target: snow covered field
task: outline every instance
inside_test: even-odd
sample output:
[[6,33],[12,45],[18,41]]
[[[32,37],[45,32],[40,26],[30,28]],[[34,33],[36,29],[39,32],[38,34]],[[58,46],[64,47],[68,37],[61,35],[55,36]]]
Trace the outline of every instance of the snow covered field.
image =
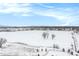
[[[58,45],[60,49],[59,50],[61,50],[63,48],[67,49],[66,50],[70,48],[71,48],[71,44],[73,44],[72,33],[72,31],[48,31],[50,30],[45,31],[41,30],[37,31],[38,30],[35,30],[31,31],[23,31],[9,32],[0,32],[0,37],[2,38],[6,38],[8,42],[6,43],[11,43],[11,44],[6,45],[8,46],[9,45],[13,45],[5,49],[0,49],[0,54],[4,52],[5,50],[7,54],[10,54],[16,52],[15,54],[16,56],[16,53],[19,53],[19,56],[20,55],[32,55],[34,53],[32,52],[31,51],[32,54],[27,54],[29,53],[26,54],[24,51],[26,50],[19,50],[19,52],[18,51],[18,49],[20,49],[24,47],[22,46],[18,47],[20,46],[16,44],[14,44],[10,42],[21,42],[27,44],[31,46],[32,46],[33,49],[40,47],[46,48],[50,50],[51,49],[47,47],[51,47],[52,48],[54,44],[57,44]],[[49,53],[48,51],[48,54],[45,54],[49,56],[52,55],[50,54],[62,56],[60,55],[64,56],[62,55],[66,56],[64,55],[71,56],[68,54],[63,52],[57,51],[59,52],[55,51],[52,51],[52,49]],[[49,34],[48,37],[49,38],[44,38],[42,34],[45,32],[47,32]],[[52,34],[56,37],[52,38],[51,34],[52,36]],[[79,36],[75,34],[76,36],[74,37],[78,38]],[[14,52],[9,51],[12,50],[12,48]],[[43,53],[39,52],[42,54],[46,52],[41,52]],[[20,54],[20,51],[22,53],[24,54]],[[14,47],[18,46],[17,47],[17,48]],[[27,45],[26,46],[27,49]],[[33,47],[34,46],[36,47]]]
[[[63,46],[68,47],[73,41],[71,35],[71,30],[70,32],[66,31],[20,31],[16,32],[0,32],[0,37],[6,38],[9,42],[21,42],[26,43],[31,45],[40,46],[51,46],[55,43],[60,45],[62,48],[62,46],[65,47]],[[44,39],[42,35],[43,33],[44,32],[48,32],[49,34],[49,35],[48,39]],[[52,40],[51,34],[54,34],[55,36],[56,37]]]

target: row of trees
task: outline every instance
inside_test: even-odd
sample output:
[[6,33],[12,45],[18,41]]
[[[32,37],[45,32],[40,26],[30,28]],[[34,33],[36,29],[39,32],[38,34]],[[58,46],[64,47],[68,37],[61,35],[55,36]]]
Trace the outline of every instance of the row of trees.
[[[42,36],[44,39],[48,39],[49,37],[49,33],[48,32],[44,32],[43,31]],[[53,41],[53,39],[55,36],[56,35],[52,34],[51,35]]]

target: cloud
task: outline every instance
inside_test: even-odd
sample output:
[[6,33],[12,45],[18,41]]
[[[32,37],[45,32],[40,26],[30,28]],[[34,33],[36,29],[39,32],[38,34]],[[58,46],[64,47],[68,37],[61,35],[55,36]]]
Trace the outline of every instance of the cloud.
[[[75,8],[72,8],[72,7],[66,7],[65,9],[64,7],[54,7],[52,6],[52,7],[50,6],[43,5],[43,7],[46,7],[46,10],[38,10],[33,13],[37,14],[37,15],[41,15],[42,16],[54,17],[57,20],[61,21],[62,23],[61,25],[71,25],[74,21],[79,20],[79,13],[78,12],[79,12],[79,10]],[[42,5],[41,5],[42,6]],[[53,7],[53,8],[52,8]]]
[[11,14],[17,14],[24,15],[28,16],[29,14],[30,11],[31,13],[31,8],[29,2],[28,4],[20,3],[0,3],[0,13]]
[[0,3],[28,3],[26,2],[30,0],[0,0]]
[[[4,0],[0,0],[0,13],[8,14],[12,14],[18,16],[16,15],[27,16],[31,16],[33,14],[35,17],[36,15],[43,16],[47,16],[53,18],[51,19],[55,18],[57,20],[62,22],[61,26],[62,25],[72,25],[70,24],[75,23],[73,22],[79,20],[79,9],[72,7],[74,6],[70,7],[58,7],[51,5],[50,6],[45,4],[46,5],[42,4],[38,4],[34,5],[30,3],[26,3],[25,1],[27,0],[6,0],[4,3]],[[20,3],[18,2],[22,2],[21,1],[25,3]]]
[[50,4],[51,0],[0,0],[0,3],[48,3],[49,2]]

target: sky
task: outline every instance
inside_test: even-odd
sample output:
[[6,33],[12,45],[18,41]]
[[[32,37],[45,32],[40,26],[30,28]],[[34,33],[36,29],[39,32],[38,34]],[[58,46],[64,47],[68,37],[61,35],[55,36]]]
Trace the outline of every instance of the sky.
[[54,25],[59,26],[57,25],[64,26],[74,26],[79,25],[79,3],[20,3],[22,2],[18,3],[14,3],[16,2],[12,3],[4,2],[2,1],[4,0],[0,1],[0,25],[5,26],[3,25],[8,26],[56,26]]

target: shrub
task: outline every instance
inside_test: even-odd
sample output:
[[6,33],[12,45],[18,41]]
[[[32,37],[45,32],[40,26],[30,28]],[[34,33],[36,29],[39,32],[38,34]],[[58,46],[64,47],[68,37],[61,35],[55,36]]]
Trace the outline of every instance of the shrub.
[[45,52],[47,52],[47,48],[46,47]]
[[78,54],[75,55],[78,56]]
[[79,50],[76,52],[79,53]]
[[70,49],[69,48],[67,52],[70,53]]
[[39,52],[39,49],[36,49],[37,52]]
[[62,51],[65,52],[65,49],[63,47]]
[[70,54],[73,55],[73,52],[71,50]]
[[40,54],[37,55],[40,56]]
[[54,43],[53,48],[59,49],[59,47],[56,43],[55,45]]

